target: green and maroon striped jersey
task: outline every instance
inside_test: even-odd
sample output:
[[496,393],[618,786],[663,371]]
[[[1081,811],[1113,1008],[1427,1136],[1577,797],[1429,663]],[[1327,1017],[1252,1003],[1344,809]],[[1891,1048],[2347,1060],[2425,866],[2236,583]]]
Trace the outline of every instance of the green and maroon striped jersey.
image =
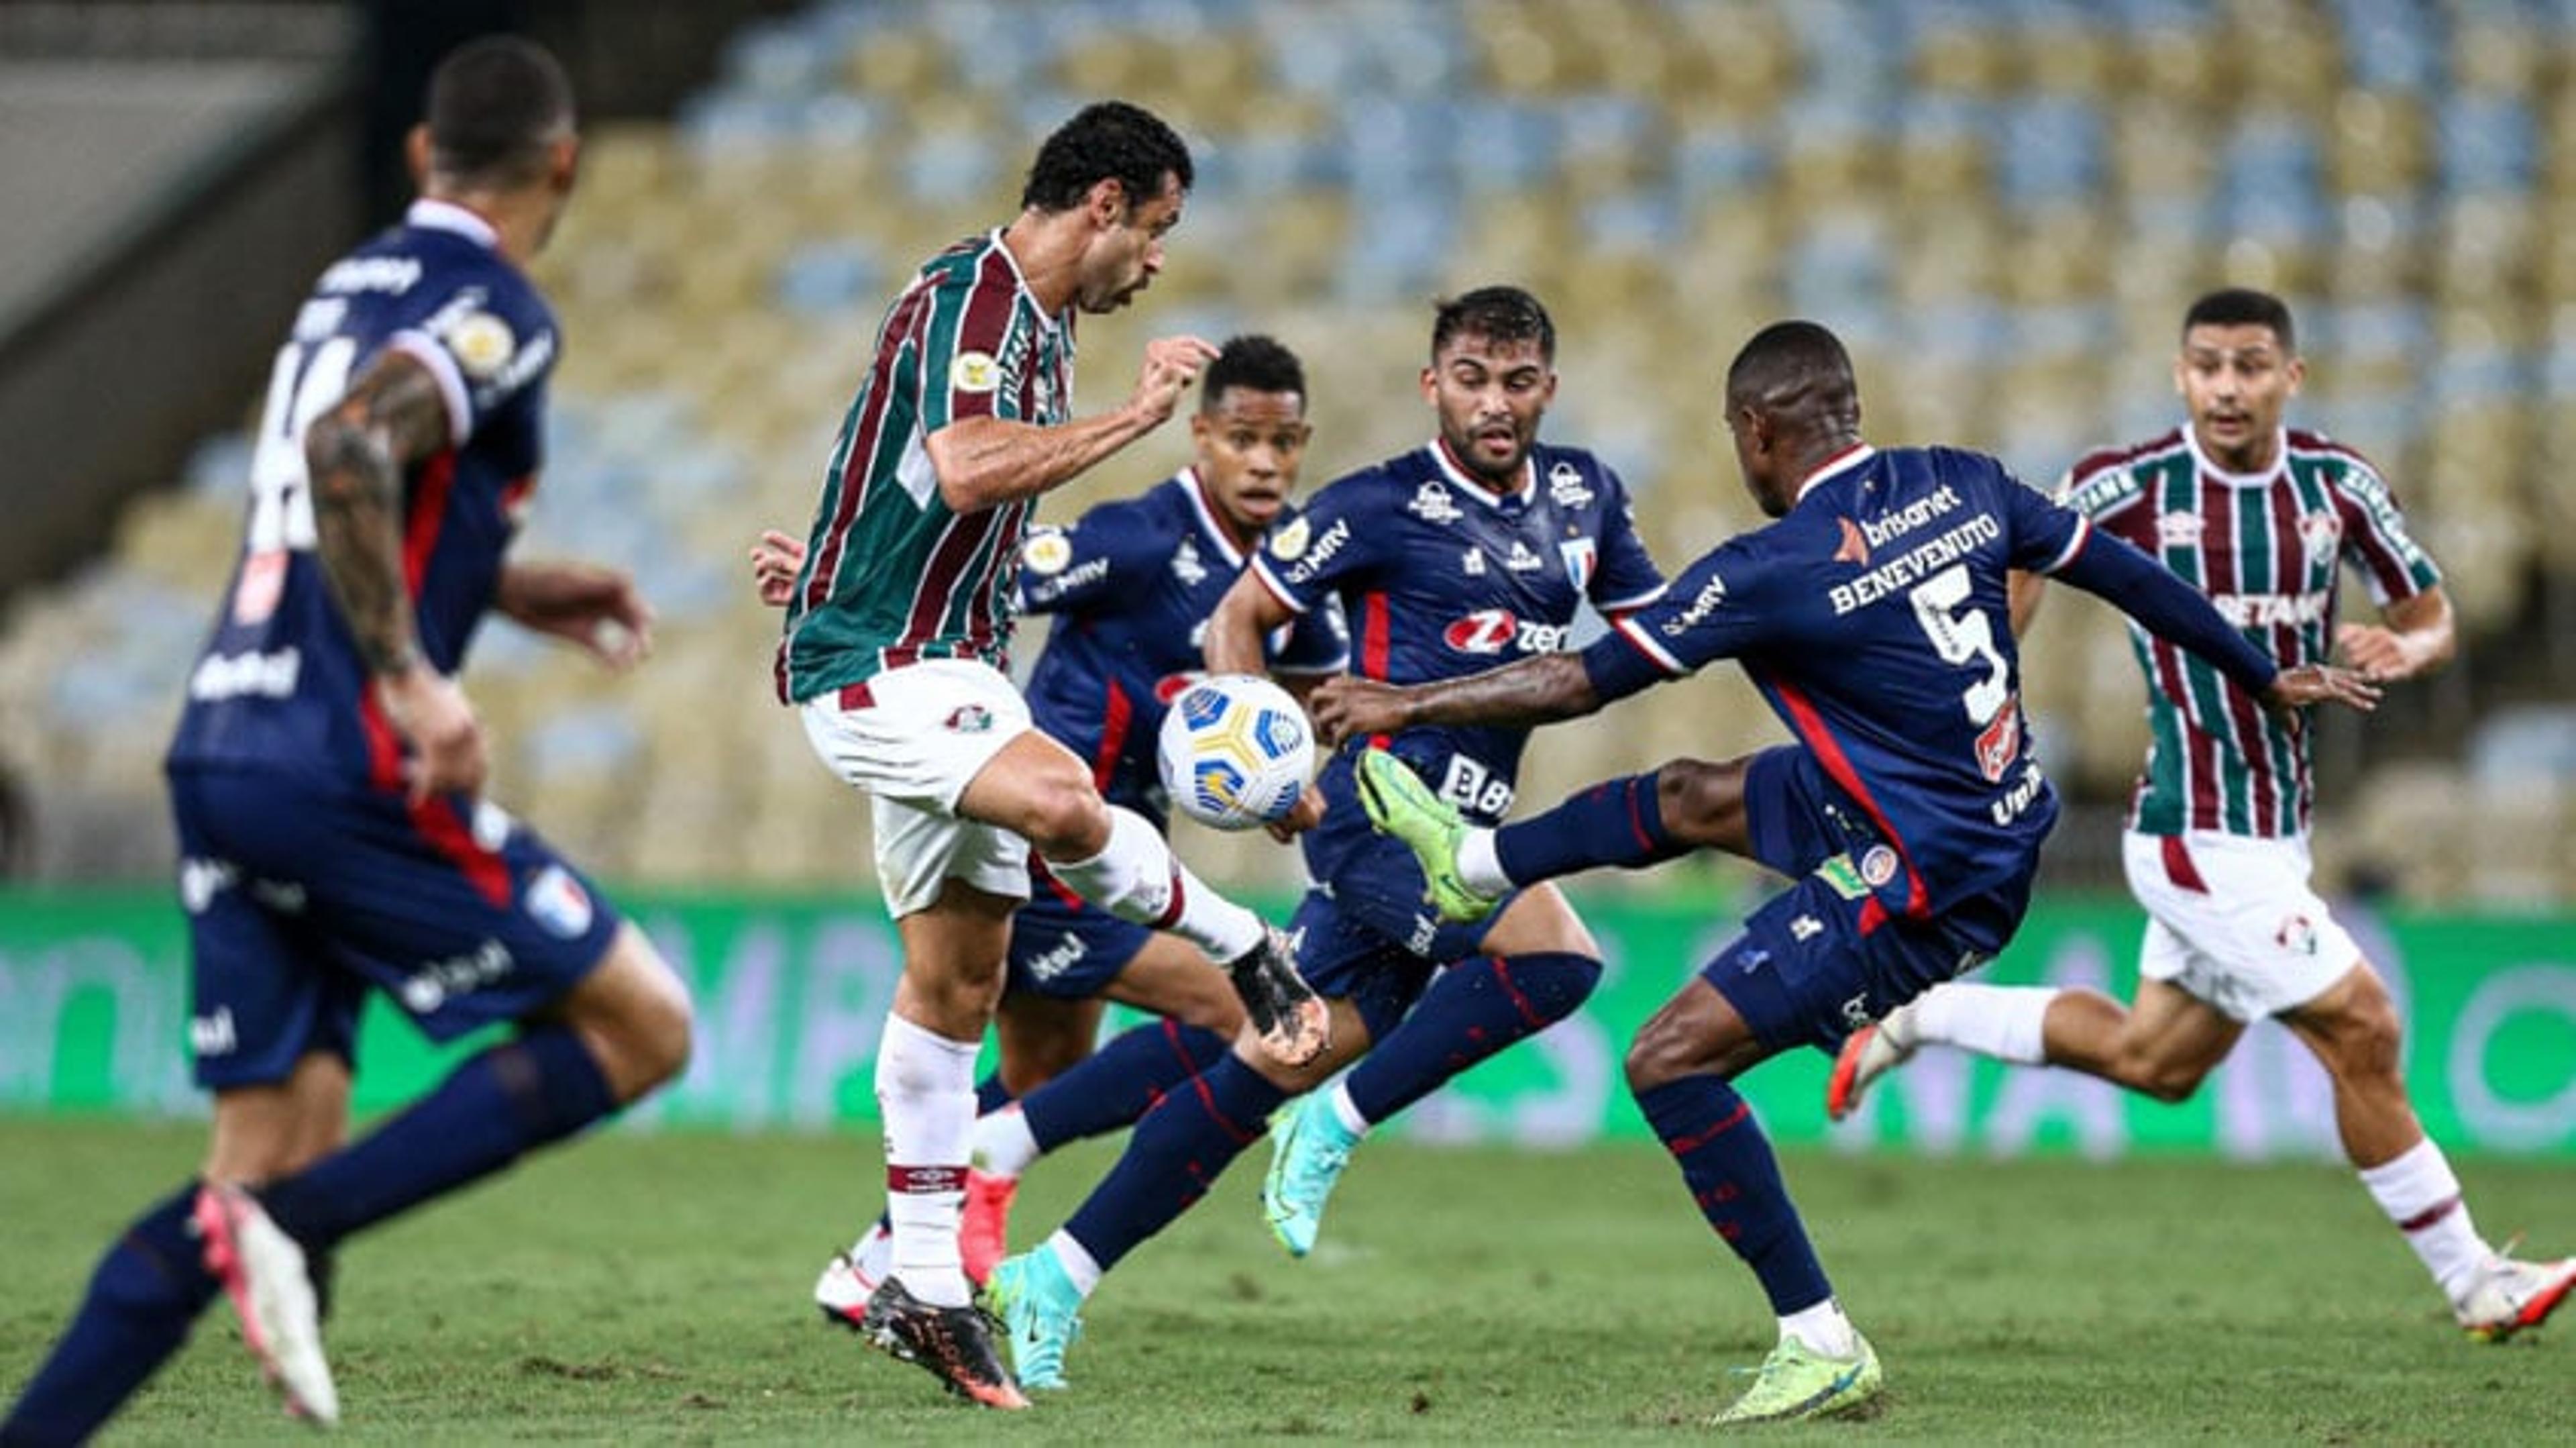
[[1044,425],[1061,423],[1070,415],[1074,317],[1043,313],[997,231],[962,241],[930,260],[890,308],[877,335],[874,354],[833,446],[777,657],[777,686],[782,701],[798,702],[922,659],[966,657],[1007,668],[1016,557],[1032,498],[960,514],[944,503],[924,444],[929,435],[958,420],[988,416]]
[[[2262,476],[2230,475],[2202,456],[2186,426],[2136,446],[2092,452],[2071,470],[2059,489],[2065,503],[2145,551],[2208,596],[2217,609],[2286,669],[2328,658],[2341,561],[2355,565],[2380,606],[2434,588],[2441,576],[2429,556],[2413,541],[2388,485],[2361,454],[2312,432],[2286,430],[2276,466]],[[2200,829],[2261,838],[2302,835],[2309,826],[2313,782],[2306,731],[2287,730],[2206,662],[2130,623],[2128,633],[2147,683],[2152,742],[2132,801],[2131,828],[2155,836]]]

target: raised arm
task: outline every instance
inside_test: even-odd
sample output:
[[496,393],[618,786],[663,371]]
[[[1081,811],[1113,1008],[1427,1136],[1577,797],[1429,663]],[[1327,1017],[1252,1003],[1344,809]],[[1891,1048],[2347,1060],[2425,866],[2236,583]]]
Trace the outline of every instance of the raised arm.
[[399,350],[388,350],[374,360],[342,399],[319,416],[305,432],[305,454],[315,513],[317,552],[327,584],[395,728],[416,746],[412,794],[479,789],[488,769],[481,729],[460,689],[430,666],[419,650],[416,618],[402,559],[403,470],[447,444],[450,424],[439,383],[426,366]]
[[929,433],[923,442],[944,504],[954,512],[970,512],[1041,494],[1064,484],[1169,420],[1183,392],[1216,353],[1202,338],[1182,337],[1150,341],[1136,388],[1126,403],[1111,411],[1057,425],[1041,425],[986,415],[965,417]]

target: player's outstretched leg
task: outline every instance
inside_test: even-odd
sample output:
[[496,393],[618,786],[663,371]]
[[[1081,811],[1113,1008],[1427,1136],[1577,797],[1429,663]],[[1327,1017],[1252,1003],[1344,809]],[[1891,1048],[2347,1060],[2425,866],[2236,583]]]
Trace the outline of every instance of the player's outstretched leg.
[[131,1222],[99,1260],[79,1309],[0,1424],[0,1444],[69,1445],[85,1442],[183,1345],[197,1317],[219,1290],[218,1279],[206,1270],[192,1215],[201,1186],[194,1179]]
[[880,1284],[868,1300],[857,1329],[873,1345],[899,1361],[923,1366],[953,1394],[990,1408],[1016,1410],[1031,1406],[1000,1358],[993,1339],[995,1323],[981,1308],[971,1305],[947,1307],[921,1302],[906,1291],[900,1281],[888,1280]]
[[1063,1266],[1060,1243],[1052,1241],[1036,1250],[998,1263],[989,1286],[989,1300],[1002,1321],[1010,1341],[1013,1363],[1023,1386],[1031,1390],[1062,1390],[1069,1386],[1064,1371],[1064,1355],[1082,1331],[1079,1310],[1084,1297]]
[[1468,883],[1458,868],[1458,850],[1470,828],[1455,808],[1439,797],[1393,753],[1373,747],[1361,753],[1356,772],[1357,792],[1367,816],[1377,829],[1403,843],[1419,862],[1426,881],[1426,898],[1443,918],[1454,923],[1473,922],[1490,913],[1503,892],[1484,893]]
[[1303,1258],[1311,1252],[1318,1236],[1325,1204],[1362,1137],[1363,1128],[1347,1123],[1340,1114],[1342,1095],[1338,1088],[1290,1101],[1269,1119],[1272,1160],[1263,1185],[1263,1212],[1274,1236],[1292,1257]]
[[1830,1072],[1826,1093],[1829,1118],[1839,1122],[1857,1111],[1866,1092],[1878,1078],[1908,1062],[1916,1049],[1911,1002],[1894,1010],[1874,1024],[1864,1026],[1846,1039]]

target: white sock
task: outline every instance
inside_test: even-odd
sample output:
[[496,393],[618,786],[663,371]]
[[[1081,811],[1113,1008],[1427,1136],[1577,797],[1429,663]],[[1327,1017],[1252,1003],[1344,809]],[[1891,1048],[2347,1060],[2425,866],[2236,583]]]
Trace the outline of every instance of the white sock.
[[1328,1104],[1338,1120],[1355,1137],[1365,1137],[1372,1126],[1352,1100],[1346,1079],[1336,1083],[1328,1094]]
[[1784,1339],[1794,1337],[1811,1350],[1825,1356],[1840,1359],[1852,1358],[1858,1354],[1857,1335],[1835,1299],[1829,1297],[1820,1303],[1779,1318],[1781,1334]]
[[964,1306],[971,1297],[957,1242],[975,1109],[974,1066],[980,1042],[956,1042],[890,1013],[880,1044],[874,1079],[885,1130],[885,1157],[888,1169],[888,1214],[893,1228],[893,1274],[915,1298],[936,1306]]
[[1504,871],[1495,846],[1495,830],[1476,826],[1466,831],[1459,844],[1455,863],[1461,880],[1472,889],[1488,896],[1501,896],[1515,887]]
[[2436,1144],[2427,1138],[2385,1164],[2357,1171],[2362,1181],[2444,1291],[2456,1303],[2473,1281],[2476,1272],[2493,1254],[2477,1233],[2454,1174]]
[[1947,981],[1910,1003],[1910,1033],[1915,1044],[1945,1044],[2016,1064],[2040,1064],[2045,1061],[2044,1028],[2045,1013],[2059,992],[2051,987],[2012,987]]
[[1104,1274],[1103,1270],[1084,1247],[1065,1230],[1060,1228],[1045,1243],[1045,1249],[1053,1254],[1080,1296],[1086,1300],[1096,1289]]
[[856,1271],[870,1282],[882,1282],[892,1272],[892,1235],[882,1224],[872,1221],[849,1251],[849,1256]]
[[1173,855],[1166,840],[1143,818],[1120,806],[1108,806],[1111,827],[1108,844],[1095,856],[1078,861],[1045,861],[1054,876],[1086,901],[1123,920],[1179,933],[1221,964],[1239,958],[1261,943],[1265,927],[1257,916],[1207,887]]
[[1011,1102],[976,1119],[972,1131],[972,1165],[988,1176],[1017,1178],[1043,1153],[1028,1126],[1019,1103]]

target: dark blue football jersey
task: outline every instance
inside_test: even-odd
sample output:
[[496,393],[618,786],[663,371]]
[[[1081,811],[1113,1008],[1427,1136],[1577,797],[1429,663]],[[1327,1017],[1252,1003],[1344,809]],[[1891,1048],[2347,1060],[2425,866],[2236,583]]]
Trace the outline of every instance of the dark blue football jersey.
[[541,462],[543,394],[559,345],[553,315],[526,275],[498,252],[491,227],[464,207],[422,199],[393,227],[324,271],[276,359],[256,442],[243,550],[212,634],[191,674],[170,763],[257,766],[392,788],[401,778],[401,745],[381,712],[315,552],[315,525],[302,441],[307,426],[385,349],[399,350],[428,368],[446,398],[449,445],[411,468],[404,480],[403,562],[424,658],[453,675],[494,596],[504,557]]
[[1864,852],[1858,860],[1874,898],[1890,913],[1925,919],[1968,897],[2026,881],[2058,805],[2025,732],[2007,603],[2008,570],[2054,572],[2076,559],[2091,535],[2083,518],[2021,483],[1992,457],[1951,449],[1874,450],[1862,445],[1811,477],[1786,517],[1729,541],[1684,570],[1661,602],[1621,620],[1585,653],[1587,671],[1606,698],[1733,656],[1889,851]]
[[[1587,452],[1542,444],[1533,449],[1530,486],[1504,497],[1478,482],[1437,442],[1337,480],[1316,494],[1299,524],[1274,532],[1253,567],[1278,599],[1301,615],[1338,596],[1354,633],[1353,673],[1408,685],[1474,673],[1565,648],[1581,601],[1610,616],[1641,607],[1663,593],[1663,579],[1636,535],[1626,488],[1614,472]],[[1497,821],[1509,810],[1527,728],[1430,727],[1407,730],[1388,744],[1444,796],[1480,822]],[[1339,756],[1324,771],[1328,799],[1350,770],[1348,756]]]
[[[1202,673],[1206,621],[1247,562],[1214,514],[1194,470],[1187,469],[1137,498],[1098,505],[1067,530],[1038,532],[1023,548],[1018,584],[1022,610],[1057,615],[1052,633],[1028,680],[1026,694],[1036,726],[1086,760],[1104,797],[1162,823],[1168,811],[1157,769],[1157,740],[1168,702]],[[1272,667],[1282,673],[1330,674],[1347,666],[1348,642],[1341,611],[1334,603],[1300,618],[1267,641]],[[1272,533],[1301,526],[1293,509],[1274,522]]]

